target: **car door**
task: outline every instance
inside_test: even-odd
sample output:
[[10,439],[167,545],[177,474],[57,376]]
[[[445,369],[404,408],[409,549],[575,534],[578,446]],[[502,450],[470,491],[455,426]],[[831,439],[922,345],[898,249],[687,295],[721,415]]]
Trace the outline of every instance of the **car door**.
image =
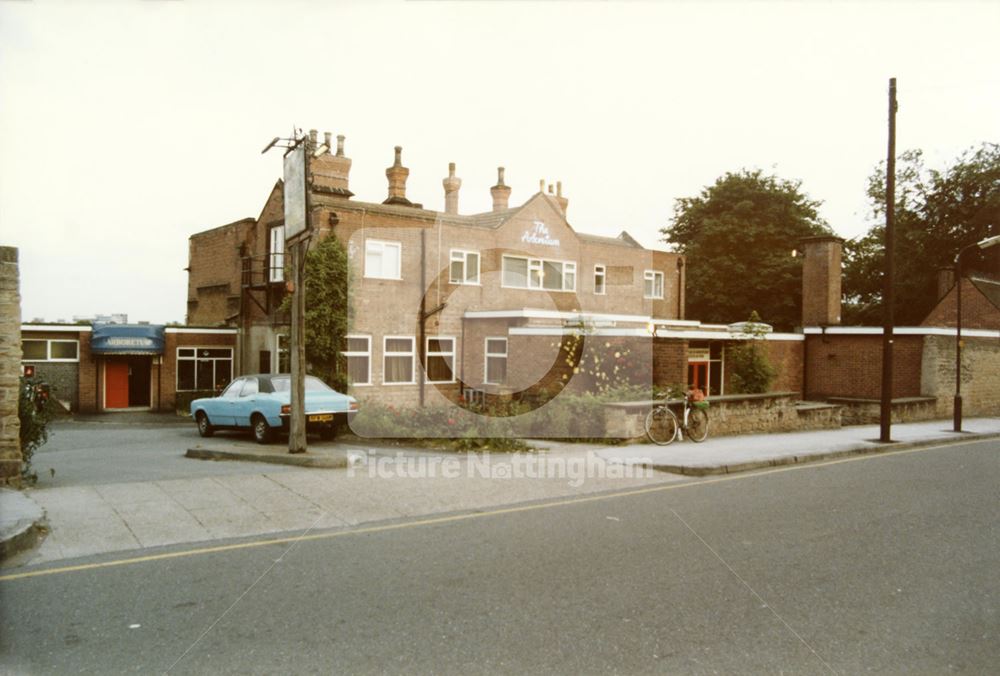
[[235,421],[234,424],[240,427],[250,427],[250,416],[254,412],[257,399],[259,395],[259,383],[257,377],[247,377],[241,389],[237,398],[233,400],[233,413]]
[[217,397],[207,401],[204,408],[212,424],[219,426],[231,426],[235,424],[234,411],[235,402],[244,384],[245,378],[237,378],[231,382],[227,388]]

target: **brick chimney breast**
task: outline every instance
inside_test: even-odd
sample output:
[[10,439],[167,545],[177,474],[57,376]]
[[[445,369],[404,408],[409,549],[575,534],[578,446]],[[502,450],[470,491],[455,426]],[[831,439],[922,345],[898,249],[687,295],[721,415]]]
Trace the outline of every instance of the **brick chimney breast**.
[[388,198],[382,204],[393,204],[407,206],[415,206],[411,201],[406,198],[406,183],[409,173],[409,169],[403,166],[401,160],[402,146],[395,146],[395,155],[394,164],[385,170],[388,181]]
[[839,325],[841,321],[841,281],[842,239],[832,236],[821,236],[802,239],[800,245],[804,252],[802,272],[802,326],[824,326]]
[[511,188],[505,185],[504,178],[505,170],[502,166],[498,168],[498,181],[496,185],[491,188],[491,193],[493,200],[493,212],[502,211],[508,209],[509,199],[511,192]]
[[454,214],[458,214],[458,206],[459,190],[461,186],[461,180],[455,176],[455,172],[456,164],[453,162],[449,164],[449,176],[443,180],[443,185],[445,192],[445,213]]

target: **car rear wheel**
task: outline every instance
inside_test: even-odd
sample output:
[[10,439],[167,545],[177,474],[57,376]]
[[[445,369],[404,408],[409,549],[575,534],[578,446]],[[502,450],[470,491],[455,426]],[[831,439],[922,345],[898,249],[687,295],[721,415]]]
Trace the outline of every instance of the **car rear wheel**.
[[273,437],[273,430],[262,415],[255,414],[252,419],[252,430],[255,441],[259,444],[266,444],[270,443]]
[[212,437],[215,431],[206,414],[202,410],[196,414],[196,422],[200,436],[203,437]]

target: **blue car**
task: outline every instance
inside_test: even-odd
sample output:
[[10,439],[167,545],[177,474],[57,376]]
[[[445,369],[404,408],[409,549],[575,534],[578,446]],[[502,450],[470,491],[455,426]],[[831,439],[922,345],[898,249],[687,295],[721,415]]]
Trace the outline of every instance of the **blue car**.
[[[290,416],[291,378],[288,374],[259,374],[242,376],[233,380],[219,396],[194,400],[191,404],[191,413],[202,437],[211,437],[217,429],[250,429],[257,443],[266,444],[272,440],[276,430],[288,432]],[[305,376],[305,407],[307,431],[319,433],[326,440],[334,438],[338,429],[356,414],[359,403],[352,397],[335,391],[318,378]]]

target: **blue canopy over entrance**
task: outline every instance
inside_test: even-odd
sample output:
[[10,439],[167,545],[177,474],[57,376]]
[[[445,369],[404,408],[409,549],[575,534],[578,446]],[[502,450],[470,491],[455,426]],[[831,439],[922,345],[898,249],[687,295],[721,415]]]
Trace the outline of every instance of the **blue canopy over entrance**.
[[158,325],[94,324],[91,339],[91,352],[95,354],[108,355],[161,355],[164,351],[164,326]]

